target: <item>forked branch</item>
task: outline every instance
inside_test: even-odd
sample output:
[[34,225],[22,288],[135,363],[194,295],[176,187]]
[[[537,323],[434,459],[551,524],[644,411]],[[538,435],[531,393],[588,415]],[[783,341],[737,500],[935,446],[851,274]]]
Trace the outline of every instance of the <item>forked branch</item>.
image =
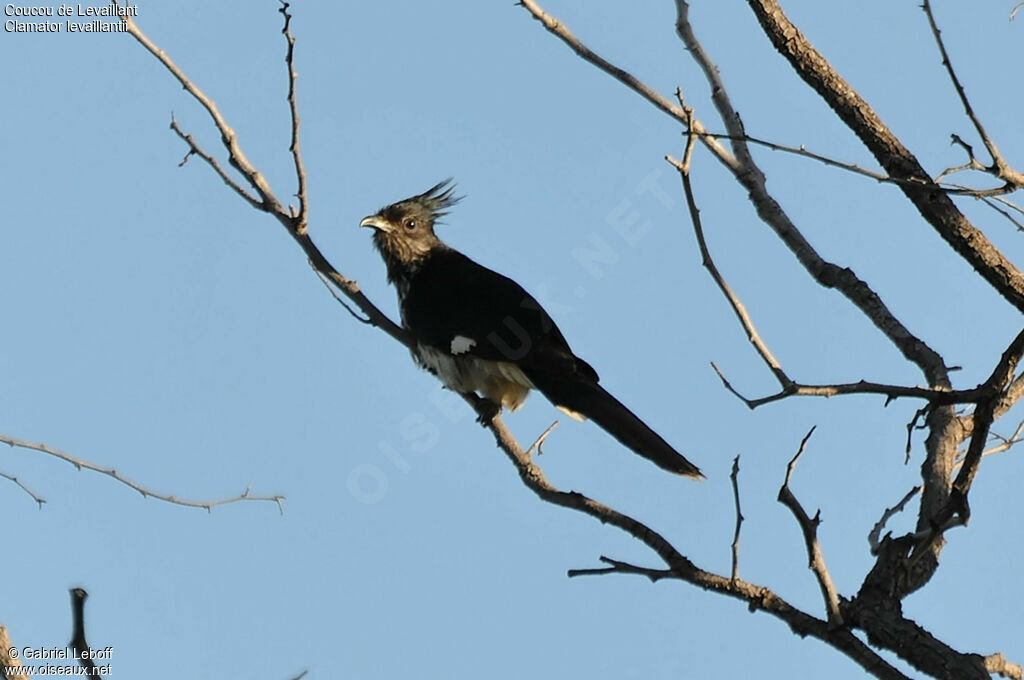
[[175,77],[208,114],[219,132],[228,157],[228,163],[243,176],[255,195],[233,180],[212,155],[204,150],[172,120],[172,130],[189,145],[189,154],[197,155],[209,164],[221,179],[252,206],[275,217],[288,231],[305,253],[313,269],[326,278],[364,313],[371,324],[381,329],[406,346],[411,343],[408,334],[390,319],[363,294],[355,281],[344,276],[333,267],[309,237],[306,227],[308,221],[305,172],[300,154],[298,105],[296,99],[297,72],[294,65],[294,39],[290,31],[290,16],[287,3],[282,3],[281,12],[285,22],[282,31],[286,39],[287,49],[285,58],[289,80],[288,99],[291,115],[290,150],[295,168],[299,202],[298,209],[286,209],[271,189],[264,176],[246,157],[235,133],[214,103],[177,65],[165,51],[161,49],[144,34],[131,16],[124,17],[126,30]]
[[[192,501],[154,491],[124,476],[114,469],[100,466],[41,443],[28,442],[0,435],[0,443],[4,443],[14,448],[19,448],[44,453],[69,463],[79,470],[88,470],[100,473],[108,476],[140,493],[143,497],[155,499],[182,506],[201,508],[211,511],[214,507],[243,501],[266,501],[275,503],[282,512],[285,497],[281,495],[272,495],[268,496],[251,494],[251,487],[247,487],[244,492],[234,497],[211,501]],[[40,505],[45,502],[18,482]],[[3,475],[14,481],[18,481],[7,475]]]
[[838,595],[826,565],[823,553],[817,537],[817,529],[820,523],[820,509],[813,518],[809,516],[790,489],[790,484],[796,465],[806,448],[807,443],[816,428],[812,427],[802,440],[798,450],[787,466],[784,482],[778,493],[778,500],[789,509],[797,520],[804,538],[810,568],[818,582],[824,600],[830,628],[834,629],[844,623],[840,612]]
[[942,57],[942,62],[958,95],[968,117],[971,121],[992,159],[992,166],[985,166],[977,161],[970,147],[957,136],[953,135],[954,141],[960,144],[968,152],[969,160],[968,167],[989,172],[1006,183],[1005,190],[1011,190],[1024,187],[1024,174],[1013,169],[1003,157],[975,112],[955,71],[941,35],[929,0],[923,0],[922,8],[926,15],[932,32]]

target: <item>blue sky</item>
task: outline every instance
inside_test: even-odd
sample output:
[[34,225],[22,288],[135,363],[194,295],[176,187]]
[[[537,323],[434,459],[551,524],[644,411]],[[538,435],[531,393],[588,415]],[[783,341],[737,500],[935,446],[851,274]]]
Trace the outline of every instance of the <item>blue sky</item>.
[[[178,168],[186,148],[167,128],[172,110],[181,126],[218,154],[218,136],[201,110],[128,35],[5,34],[0,35],[5,135],[0,434],[50,444],[162,491],[201,501],[252,492],[287,495],[282,516],[273,504],[241,503],[207,513],[146,499],[109,479],[28,451],[2,449],[0,466],[48,500],[42,511],[12,484],[0,479],[9,550],[1,619],[18,646],[59,647],[71,637],[67,588],[86,587],[89,638],[94,647],[112,646],[115,677],[173,678],[183,658],[209,677],[393,678],[532,677],[628,678],[863,677],[860,668],[815,641],[799,639],[778,621],[687,585],[619,576],[567,580],[566,569],[596,566],[600,554],[660,567],[638,542],[590,519],[536,501],[485,430],[394,342],[340,310],[278,223],[246,206],[195,158]],[[797,525],[775,498],[787,462],[811,425],[818,425],[792,484],[806,508],[822,510],[821,542],[839,592],[852,595],[872,562],[865,537],[881,513],[915,484],[924,448],[918,439],[905,466],[906,424],[920,404],[869,397],[785,401],[751,412],[724,390],[708,364],[715,360],[748,395],[767,394],[776,387],[701,265],[675,171],[661,159],[682,149],[674,122],[578,58],[511,2],[390,2],[296,3],[294,25],[313,238],[335,265],[393,317],[396,299],[360,218],[452,175],[466,197],[438,232],[451,245],[522,283],[548,307],[575,350],[599,371],[606,386],[706,472],[703,485],[671,477],[625,450],[594,425],[569,422],[538,395],[505,421],[525,444],[561,417],[539,462],[555,484],[587,493],[653,525],[703,568],[727,573],[734,518],[728,472],[739,453],[744,511],[741,575],[823,616]],[[800,159],[758,149],[769,187],[819,252],[866,279],[905,323],[957,366],[959,387],[982,381],[1020,325],[1020,317],[954,256],[895,189]],[[713,159],[698,151],[693,177],[712,253],[791,377],[807,382],[879,381],[917,385],[922,379],[842,297],[817,287],[754,214],[742,191]],[[933,173],[963,161],[950,132],[975,143],[916,2],[785,2],[789,14]],[[137,22],[216,102],[279,197],[293,193],[282,41],[275,2],[140,3]],[[973,492],[971,526],[953,531],[934,580],[904,603],[906,613],[959,650],[1024,658],[1018,579],[1021,455],[1012,452],[985,459]],[[777,56],[741,3],[693,3],[693,21],[750,133],[874,168],[867,153]],[[672,2],[552,2],[543,5],[598,51],[669,96],[680,85],[704,122],[716,130],[706,85],[674,34]],[[1005,67],[1019,56],[1023,24],[1006,20],[1013,3],[941,3],[935,12],[976,108],[1007,158],[1021,166],[1023,94]],[[1012,260],[1022,260],[1022,236],[997,213],[963,199],[962,208]],[[602,244],[614,255],[598,269],[584,267],[578,251]],[[995,429],[1009,435],[1021,415],[1012,411]],[[624,221],[641,226],[629,240],[615,227]],[[891,521],[896,532],[913,526],[908,514]]]

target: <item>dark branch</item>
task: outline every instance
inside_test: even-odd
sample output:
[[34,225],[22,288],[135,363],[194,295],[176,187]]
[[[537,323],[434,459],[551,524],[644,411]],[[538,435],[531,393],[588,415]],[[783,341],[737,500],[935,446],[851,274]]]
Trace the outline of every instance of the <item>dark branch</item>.
[[298,211],[292,211],[292,216],[297,219],[296,231],[304,233],[308,222],[308,208],[306,178],[306,174],[300,151],[299,131],[300,123],[296,94],[297,74],[294,63],[294,55],[295,39],[291,33],[290,26],[292,16],[289,12],[290,3],[281,0],[281,6],[280,11],[284,19],[282,31],[287,43],[286,61],[289,78],[289,86],[287,98],[289,105],[292,132],[290,146],[298,187],[296,195],[299,203]]
[[880,548],[881,542],[880,538],[881,532],[890,518],[904,509],[907,503],[921,491],[921,486],[917,485],[910,490],[897,504],[890,508],[886,508],[878,522],[873,527],[868,536],[868,541],[872,555],[878,555]]
[[738,454],[734,459],[730,479],[733,491],[736,519],[733,541],[731,545],[732,563],[731,577],[733,581],[739,580],[739,552],[741,527],[744,520],[741,509],[740,502],[740,496],[738,486],[739,462],[740,457]]
[[[825,100],[843,122],[858,136],[889,176],[894,178],[924,180],[930,177],[918,160],[898,139],[873,110],[810,43],[784,13],[776,0],[747,0],[764,32],[801,78]],[[916,186],[910,183],[901,183],[900,188],[925,219],[945,241],[1008,301],[1020,311],[1024,311],[1024,276],[958,209],[951,199],[937,186]]]

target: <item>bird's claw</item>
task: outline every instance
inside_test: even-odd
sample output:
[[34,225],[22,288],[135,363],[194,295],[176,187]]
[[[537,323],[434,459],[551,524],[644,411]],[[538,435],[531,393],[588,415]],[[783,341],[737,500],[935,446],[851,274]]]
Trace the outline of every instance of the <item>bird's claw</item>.
[[476,421],[486,428],[494,419],[501,413],[501,406],[486,398],[480,398],[477,403],[477,410],[478,414]]

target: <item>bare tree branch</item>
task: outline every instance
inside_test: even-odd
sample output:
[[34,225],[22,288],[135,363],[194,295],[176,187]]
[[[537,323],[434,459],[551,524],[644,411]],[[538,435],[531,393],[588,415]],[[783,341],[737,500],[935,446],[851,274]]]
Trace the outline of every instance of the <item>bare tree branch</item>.
[[1024,214],[1024,210],[1012,203],[1001,197],[979,197],[983,204],[991,208],[1004,217],[1013,224],[1018,231],[1024,231],[1024,224],[1012,215],[1010,211],[1002,208],[995,204],[996,201],[1008,206],[1015,210]]
[[1024,668],[1019,664],[1010,663],[1001,652],[985,657],[984,661],[986,669],[990,673],[997,674],[1005,678],[1012,680],[1022,680],[1024,677]]
[[[788,60],[798,75],[828,103],[843,122],[857,135],[891,177],[925,179],[929,176],[917,159],[900,141],[871,108],[789,20],[776,0],[747,0],[765,33],[779,52]],[[899,186],[924,218],[942,238],[1009,302],[1019,310],[1024,311],[1024,276],[958,209],[949,197],[937,188],[919,187],[904,183]]]
[[[685,2],[677,1],[679,34],[700,64],[712,88],[712,97],[733,140],[734,156],[702,127],[685,106],[678,107],[637,79],[594,53],[532,0],[519,3],[579,55],[622,82],[686,127],[690,133],[684,162],[688,171],[694,140],[699,139],[747,188],[762,219],[770,225],[820,285],[841,290],[908,359],[920,367],[928,380],[928,388],[887,386],[886,397],[911,396],[929,399],[929,467],[924,473],[926,495],[931,484],[941,491],[949,484],[949,468],[932,463],[952,461],[959,440],[950,433],[961,426],[948,406],[972,390],[953,392],[943,359],[901,324],[871,288],[849,271],[819,257],[764,187],[764,177],[750,157],[740,119],[727,97],[716,69],[691,32]],[[789,466],[779,499],[798,517],[808,548],[809,560],[826,602],[827,622],[794,608],[767,588],[740,580],[738,573],[738,535],[742,516],[739,511],[738,484],[733,477],[737,519],[732,579],[702,570],[651,527],[576,491],[562,491],[550,483],[533,459],[554,424],[524,451],[498,417],[477,396],[462,395],[473,406],[517,470],[524,484],[543,501],[581,512],[636,537],[662,559],[667,569],[653,569],[603,557],[604,569],[574,570],[569,575],[624,573],[642,575],[655,580],[673,578],[738,599],[752,610],[760,609],[785,622],[795,633],[816,637],[837,648],[878,678],[906,678],[852,633],[852,626],[839,626],[846,618],[821,556],[816,534],[820,516],[809,518],[788,488],[795,465],[807,442],[808,434]],[[127,19],[134,36],[169,69],[210,114],[224,141],[231,166],[240,172],[259,196],[258,208],[277,217],[307,254],[313,268],[360,308],[370,321],[407,346],[409,337],[360,293],[356,283],[342,276],[324,259],[305,233],[306,198],[298,146],[298,118],[295,100],[294,40],[288,28],[290,18],[284,3],[285,35],[288,42],[289,105],[292,115],[292,153],[299,184],[299,209],[285,210],[243,155],[234,135],[210,101]],[[870,640],[891,630],[911,630],[914,635],[912,648],[941,644],[912,622],[890,611],[903,591],[882,601],[880,609],[873,609],[868,578],[863,602],[851,602],[852,621],[868,632]],[[936,192],[944,197],[943,189],[903,165],[881,164],[906,193]],[[1011,395],[1014,385],[1012,367],[1004,380],[967,400],[997,411]],[[898,563],[899,549],[906,553],[907,540],[885,538],[873,577]],[[996,656],[958,655],[974,673]],[[982,414],[976,417],[975,433],[984,440],[991,421]],[[191,152],[204,158],[223,179],[225,175],[193,143],[187,141]],[[1006,274],[1007,297],[1016,295],[1014,270]],[[881,617],[890,628],[873,626],[871,615]],[[883,639],[881,646],[910,656],[913,650],[896,650]],[[749,334],[754,328],[736,311]],[[984,265],[992,260],[987,253],[979,257]],[[842,386],[796,386],[834,389]],[[909,391],[893,394],[892,389]]]
[[558,425],[560,421],[556,420],[542,433],[526,451],[526,456],[531,456],[535,451],[539,455],[543,455],[543,444],[546,439]]
[[920,528],[916,536],[918,541],[911,559],[915,562],[927,551],[933,551],[945,532],[950,528],[967,525],[970,515],[968,496],[987,442],[989,430],[995,418],[1000,395],[1015,373],[1017,365],[1024,353],[1024,330],[1022,330],[1005,350],[994,370],[983,386],[993,394],[990,398],[979,402],[974,414],[973,427],[969,446],[946,502],[930,519],[926,528]]
[[744,520],[741,509],[740,502],[740,496],[738,486],[739,462],[740,457],[738,454],[734,459],[730,476],[734,499],[736,519],[733,541],[731,545],[732,561],[731,578],[734,582],[739,579],[739,557],[740,537],[741,527]]
[[[730,139],[736,140],[737,156],[743,150],[747,159],[741,162],[708,134],[703,124],[692,116],[688,118],[682,108],[673,104],[641,81],[598,55],[583,43],[561,22],[547,14],[534,0],[524,0],[518,3],[582,58],[608,73],[655,105],[660,110],[689,128],[724,165],[729,168],[749,192],[760,217],[771,226],[820,285],[839,290],[859,308],[900,350],[906,357],[922,368],[931,384],[949,387],[945,366],[940,357],[920,339],[914,336],[894,317],[874,291],[848,268],[842,268],[821,258],[787,217],[778,204],[765,189],[763,176],[745,150],[746,135],[726,96],[714,99],[726,124]],[[688,5],[684,2],[676,2],[680,17],[676,28],[681,35],[693,37],[686,16]],[[706,73],[718,73],[694,38],[685,45],[692,54],[703,55],[705,62],[700,64]],[[713,93],[722,82],[716,77],[712,84]],[[680,29],[678,23],[686,24]]]
[[318,277],[337,302],[355,319],[363,324],[372,325],[371,319],[361,316],[346,302],[344,298],[339,295],[336,289],[332,284],[331,280],[321,271],[313,267],[314,271]]
[[15,669],[23,669],[22,663],[18,657],[19,648],[12,644],[6,626],[0,625],[0,672],[2,672],[4,678],[18,677],[23,672]]
[[993,162],[992,167],[987,167],[977,162],[970,148],[954,135],[954,140],[960,142],[968,151],[972,168],[976,162],[980,169],[989,172],[1005,182],[1010,189],[1024,187],[1024,174],[1016,171],[1005,161],[971,105],[964,88],[956,74],[939,29],[929,0],[923,0],[921,7],[925,13],[942,57],[942,62],[946,69],[959,98],[964,107],[966,115],[969,117],[991,157]]
[[966,497],[975,476],[986,442],[989,429],[996,416],[996,410],[1004,389],[1012,380],[1019,362],[1024,354],[1024,329],[1015,338],[1003,353],[993,372],[982,387],[994,393],[990,399],[979,403],[975,413],[971,443],[961,469],[953,485],[955,489]]
[[[992,455],[1006,451],[1023,441],[1024,439],[1021,435],[1024,430],[1024,420],[1017,427],[1014,433],[1008,438],[993,432],[990,433],[990,438],[1000,441],[999,445],[983,450],[982,457]],[[964,460],[962,459],[957,462],[957,468],[963,465]]]
[[157,58],[178,81],[206,110],[222,135],[222,141],[229,154],[229,159],[233,167],[242,174],[250,185],[258,194],[262,202],[262,209],[283,214],[287,214],[274,196],[272,191],[264,176],[256,170],[243,153],[235,132],[227,123],[212,100],[197,87],[193,83],[163,50],[159,49],[136,25],[130,12],[121,17],[128,32],[148,51]]
[[[841,385],[801,385],[794,382],[785,372],[777,360],[760,337],[745,307],[719,272],[708,249],[689,176],[695,133],[692,126],[694,119],[693,110],[683,104],[681,92],[677,91],[687,122],[687,143],[682,162],[669,156],[665,158],[680,172],[689,213],[702,258],[702,262],[729,303],[744,329],[750,342],[773,373],[781,386],[781,392],[758,399],[748,399],[733,388],[716,364],[712,361],[712,366],[722,381],[724,386],[752,409],[765,404],[791,396],[821,396],[828,397],[841,394],[872,393],[884,394],[890,400],[903,396],[925,397],[940,400],[952,399],[949,403],[953,403],[963,396],[968,401],[979,398],[983,394],[978,390],[960,393],[955,398],[951,390],[895,386],[861,381],[857,383]],[[706,71],[715,75],[716,79],[712,83],[715,90],[725,90],[717,78],[717,70],[701,50],[702,58],[707,62]],[[695,46],[700,47],[691,31],[679,28],[681,35],[686,35]],[[684,23],[685,13],[681,10],[680,26]],[[721,106],[730,106],[723,92],[724,102]],[[679,3],[680,8],[686,3]]]
[[719,367],[712,361],[711,365],[726,388],[752,409],[793,396],[808,396],[829,398],[835,396],[857,394],[875,394],[886,397],[886,404],[897,398],[917,398],[927,400],[930,404],[939,405],[974,403],[985,398],[986,394],[980,387],[964,390],[954,390],[875,383],[862,380],[855,383],[849,383],[829,385],[807,385],[794,382],[778,392],[759,398],[748,398],[734,388]]
[[[756,137],[745,133],[741,138],[727,133],[719,133],[706,131],[698,134],[721,140],[741,139],[748,143],[784,153],[811,159],[824,165],[847,171],[881,183],[898,185],[905,184],[930,187],[936,185],[948,194],[966,196],[980,199],[985,198],[998,198],[1019,211],[1018,207],[1002,198],[1002,195],[1013,192],[1019,187],[1009,184],[999,187],[980,189],[956,183],[939,181],[945,176],[956,171],[969,168],[988,170],[986,166],[976,159],[966,164],[945,170],[933,179],[928,180],[916,178],[895,178],[880,172],[867,169],[859,165],[843,161],[811,151],[803,145],[796,147]],[[956,135],[952,135],[955,141],[963,142]]]
[[[761,609],[786,621],[792,629],[802,635],[812,635],[825,639],[856,661],[880,677],[903,680],[905,676],[891,667],[848,631],[830,631],[826,623],[794,608],[768,589],[741,581],[734,581],[699,569],[657,533],[632,518],[576,492],[564,492],[550,485],[539,468],[515,441],[499,417],[493,417],[483,400],[471,395],[463,395],[485,421],[500,447],[515,464],[524,483],[544,501],[582,512],[621,529],[638,538],[665,560],[674,576],[691,581],[703,588],[713,589],[743,600],[753,609]],[[280,208],[280,203],[269,192],[269,187],[257,184],[256,188],[266,191],[261,209],[272,213],[285,225],[307,253],[315,269],[321,271],[366,313],[374,323],[407,346],[409,342],[408,336],[359,293],[355,282],[345,279],[330,266],[304,233],[297,230],[291,215]],[[132,21],[129,29],[143,45],[163,63],[207,109],[225,140],[233,167],[241,167],[252,171],[242,173],[248,177],[258,176],[239,152],[236,140],[209,101],[158,48],[145,38]],[[713,139],[705,144],[718,145]]]
[[[1024,397],[1024,372],[1014,379],[1005,389],[995,405],[994,414],[994,418],[997,419],[1003,415]],[[969,437],[974,428],[975,415],[971,413],[958,418],[958,422],[964,433],[964,438]]]
[[886,508],[881,517],[869,533],[868,540],[872,555],[878,555],[881,544],[880,535],[889,519],[903,510],[908,502],[918,494],[920,493],[922,487],[918,485],[910,490],[899,502],[890,508]]
[[778,493],[778,500],[790,510],[796,519],[802,531],[809,560],[809,567],[817,579],[825,604],[830,628],[834,629],[843,625],[843,619],[840,612],[838,595],[827,568],[817,535],[817,528],[820,523],[820,510],[811,519],[790,489],[790,481],[798,461],[804,452],[808,441],[816,428],[812,427],[801,441],[798,451],[788,464],[784,482]]
[[189,146],[189,150],[178,166],[183,167],[192,155],[197,155],[210,165],[225,184],[256,209],[263,209],[260,200],[252,195],[243,187],[235,181],[220,164],[217,159],[202,149],[190,134],[185,133],[178,124],[172,111],[170,128]]
[[[695,137],[692,130],[693,110],[684,106],[687,122],[687,141],[682,162],[667,158],[680,172],[689,213],[702,258],[702,263],[726,298],[747,334],[748,340],[771,370],[785,390],[793,384],[759,335],[744,306],[720,273],[711,256],[705,239],[698,208],[694,197],[690,180],[690,168]],[[681,93],[679,93],[681,105]]]
[[[265,501],[274,502],[283,513],[284,495],[256,496],[250,493],[251,486],[238,496],[212,501],[192,501],[178,498],[172,495],[161,494],[125,477],[114,469],[102,467],[43,444],[24,441],[0,435],[0,443],[5,443],[12,447],[42,452],[69,463],[79,470],[86,469],[104,474],[137,491],[144,497],[151,497],[155,499],[182,506],[202,508],[210,512],[214,507],[242,501]],[[42,500],[32,494],[38,503]]]
[[[259,197],[258,201],[240,188],[214,160],[212,156],[201,149],[193,140],[178,129],[174,131],[188,143],[192,152],[206,160],[222,179],[254,207],[273,216],[285,227],[305,253],[313,269],[327,278],[366,315],[370,323],[408,347],[411,341],[406,331],[396,324],[374,305],[361,291],[357,283],[339,273],[324,256],[309,237],[306,228],[306,203],[303,195],[305,183],[301,157],[298,153],[298,111],[292,116],[291,135],[291,152],[297,175],[300,203],[300,211],[286,210],[274,194],[262,174],[249,161],[243,152],[234,130],[230,127],[210,98],[197,87],[172,60],[141,31],[131,16],[124,16],[127,31],[171,73],[208,113],[219,132],[227,153],[230,165],[241,173]],[[286,59],[289,81],[289,101],[294,100],[294,72],[292,41],[288,26],[290,16],[284,6],[281,11],[285,19],[284,33],[288,44]]]
[[0,476],[14,483],[18,486],[35,501],[40,510],[46,501],[27,486],[16,477],[0,471]]
[[291,210],[291,215],[299,220],[297,230],[304,232],[308,222],[308,207],[306,174],[301,155],[299,136],[300,118],[298,112],[296,93],[297,74],[294,63],[294,55],[295,39],[291,32],[290,27],[292,16],[288,11],[290,3],[280,0],[282,6],[279,10],[285,20],[282,30],[287,42],[286,62],[289,76],[289,86],[287,98],[289,105],[292,132],[290,148],[293,158],[295,172],[298,186],[296,196],[299,203],[298,211]]
[[[822,258],[792,222],[766,188],[763,174],[754,162],[744,141],[747,136],[737,113],[733,108],[715,66],[697,39],[688,19],[688,2],[677,0],[677,32],[690,53],[704,72],[712,91],[712,99],[730,136],[738,161],[719,155],[715,147],[708,147],[716,157],[732,170],[737,180],[747,190],[759,216],[778,236],[819,284],[828,288],[836,288],[863,312],[907,358],[919,366],[933,386],[949,388],[947,372],[941,357],[907,329],[888,309],[877,294],[848,268],[842,268]],[[703,132],[694,125],[693,132],[699,135]]]
[[598,560],[611,566],[604,568],[572,569],[567,572],[569,578],[592,575],[603,575],[616,573],[625,574],[641,575],[646,577],[653,583],[663,579],[677,578],[674,572],[668,569],[655,569],[642,567],[621,561],[612,559],[602,555]]
[[[830,627],[828,622],[809,615],[795,608],[768,588],[737,579],[732,579],[700,569],[653,529],[631,517],[575,491],[564,492],[550,484],[543,472],[519,445],[499,417],[493,417],[488,426],[500,448],[515,466],[524,484],[543,501],[589,515],[603,523],[619,528],[643,543],[661,557],[669,569],[656,570],[604,558],[607,568],[571,571],[571,576],[617,573],[639,574],[655,580],[673,578],[744,601],[751,611],[762,610],[784,621],[793,631],[802,636],[811,636],[824,640],[877,677],[886,680],[908,680],[906,676],[885,661],[848,629]],[[482,418],[490,415],[483,400],[473,395],[462,395]]]
[[[561,22],[548,14],[533,0],[522,0],[517,4],[523,7],[550,32],[559,38],[579,56],[597,67],[640,95],[660,110],[685,125],[689,122],[684,110],[628,72],[606,60],[583,43]],[[720,159],[736,171],[741,169],[735,158],[714,138],[705,134],[707,131],[697,119],[691,119],[689,123],[705,145]]]
[[[803,146],[795,147],[755,137],[744,133],[742,140],[752,144],[788,154],[797,155],[817,161],[828,166],[834,167],[884,183],[897,184],[901,182],[911,182],[915,180],[900,179],[892,178],[882,173],[866,169],[860,166],[842,161],[813,152]],[[703,132],[702,135],[713,137],[720,140],[732,140],[737,138],[727,133]]]

